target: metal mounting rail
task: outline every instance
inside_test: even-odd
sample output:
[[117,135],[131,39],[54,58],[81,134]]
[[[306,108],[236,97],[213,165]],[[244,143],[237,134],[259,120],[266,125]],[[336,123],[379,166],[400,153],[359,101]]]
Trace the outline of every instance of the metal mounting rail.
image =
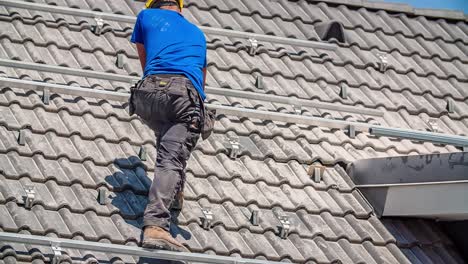
[[[384,115],[383,111],[366,108],[361,108],[353,106],[342,105],[331,103],[315,102],[311,100],[259,93],[235,90],[233,89],[210,87],[208,86],[204,88],[209,97],[211,94],[223,96],[229,96],[248,99],[293,105],[323,109],[374,116],[378,116],[380,117]],[[114,81],[128,82],[131,83],[140,79],[142,77],[123,75],[87,70],[58,66],[49,65],[36,63],[5,59],[0,59],[0,66],[26,69],[72,75],[76,76],[99,79]]]
[[29,235],[13,233],[0,232],[0,242],[19,243],[33,245],[50,246],[54,245],[63,248],[85,250],[95,252],[112,253],[120,255],[124,255],[151,258],[163,260],[182,261],[209,263],[226,263],[239,264],[243,263],[248,264],[258,264],[281,263],[279,262],[251,259],[246,259],[222,256],[194,253],[176,252],[160,250],[154,250],[137,247],[121,245],[94,242],[77,240],[56,238],[41,236]]
[[275,95],[242,91],[232,89],[209,87],[204,88],[208,94],[213,94],[225,96],[229,96],[249,99],[254,100],[265,101],[273,103],[278,103],[290,105],[332,110],[337,111],[382,117],[384,114],[384,112],[380,110],[365,108],[361,108],[353,106],[349,106],[330,103],[316,102],[311,100],[296,98]]
[[[288,114],[276,112],[242,108],[211,104],[206,104],[207,108],[217,110],[217,114],[221,114],[265,120],[268,120],[317,126],[321,126],[339,129],[346,129],[350,126],[354,126],[357,131],[368,132],[371,125],[366,123],[353,122],[316,117]],[[34,81],[0,77],[0,87],[18,88],[43,92],[45,88],[51,93],[64,94],[68,95],[123,102],[127,102],[129,98],[130,94],[126,93],[117,92],[78,87]]]
[[[0,0],[0,5],[19,8],[62,14],[75,16],[95,18],[100,18],[107,20],[128,23],[136,23],[136,17],[88,10],[84,10],[73,8],[33,3],[15,0]],[[208,34],[219,35],[230,37],[241,38],[246,39],[253,38],[259,41],[262,41],[281,44],[329,50],[336,50],[337,46],[332,44],[313,41],[296,39],[258,34],[224,29],[200,26],[201,30]]]
[[370,133],[377,136],[381,136],[402,138],[421,141],[434,142],[442,144],[454,145],[455,146],[464,147],[468,146],[468,137],[464,136],[449,135],[438,133],[429,132],[423,131],[419,131],[404,129],[397,129],[381,127],[373,127],[370,129]]
[[89,88],[85,88],[42,82],[8,78],[0,77],[0,85],[4,87],[19,88],[29,90],[33,90],[43,92],[46,88],[51,94],[54,93],[75,96],[79,96],[91,98],[101,99],[113,101],[126,102],[129,98],[129,93],[124,93],[102,90],[93,89]]
[[[308,116],[290,114],[275,112],[211,104],[206,104],[209,109],[216,109],[218,114],[223,114],[227,115],[257,119],[309,125],[314,126],[319,126],[337,129],[348,129],[351,127],[356,131],[365,132],[380,136],[385,136],[401,138],[406,138],[418,141],[422,141],[459,146],[464,147],[468,146],[468,137],[421,131],[396,128],[391,128],[373,125],[367,123],[353,122]],[[53,84],[35,81],[31,81],[0,77],[0,87],[18,88],[39,91],[44,91],[44,89],[49,89],[50,93],[54,93],[85,97],[115,101],[127,102],[129,97],[129,93],[123,93],[70,86],[57,84]]]
[[369,130],[373,125],[366,123],[353,122],[341,120],[330,119],[318,117],[298,115],[277,112],[257,110],[255,109],[242,108],[220,105],[207,104],[209,109],[216,109],[217,113],[222,114],[240,117],[246,117],[255,119],[276,121],[288,123],[293,124],[302,124],[306,125],[326,127],[334,129],[347,129],[351,126],[355,127],[356,131],[365,132],[369,132]]
[[0,58],[0,66],[25,69],[39,71],[55,73],[91,78],[98,79],[114,81],[125,82],[131,83],[142,79],[139,77],[126,75],[122,75],[111,73],[101,72],[92,70],[88,70],[73,68],[62,66],[49,65],[45,64],[31,62],[27,62],[15,60],[5,59]]

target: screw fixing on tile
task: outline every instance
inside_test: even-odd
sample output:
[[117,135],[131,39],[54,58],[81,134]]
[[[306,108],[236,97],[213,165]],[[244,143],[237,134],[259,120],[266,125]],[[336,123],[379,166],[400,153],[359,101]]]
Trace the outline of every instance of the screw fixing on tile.
[[[136,44],[142,68],[144,72],[143,78],[131,88],[129,111],[131,115],[136,114],[155,132],[157,157],[155,164],[155,176],[148,195],[149,201],[144,213],[142,247],[185,252],[189,251],[186,247],[170,234],[169,229],[172,215],[171,211],[176,210],[175,199],[183,198],[183,188],[186,179],[185,172],[187,161],[201,135],[204,140],[209,136],[214,125],[215,114],[206,109],[204,101],[206,97],[204,90],[206,75],[206,40],[202,31],[182,16],[183,0],[148,0],[146,4],[146,8],[139,13],[132,36],[131,41]],[[204,228],[209,229],[212,216],[207,210],[205,216]],[[148,158],[145,150],[142,146],[139,153],[140,160],[144,161]],[[118,63],[123,67],[123,58],[118,58]],[[183,201],[177,200],[180,208]]]

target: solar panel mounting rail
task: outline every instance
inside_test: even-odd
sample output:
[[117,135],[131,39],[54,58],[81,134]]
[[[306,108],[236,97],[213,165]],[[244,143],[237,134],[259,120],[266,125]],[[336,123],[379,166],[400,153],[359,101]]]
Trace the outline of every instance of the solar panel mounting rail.
[[[243,91],[232,89],[206,86],[205,90],[208,96],[212,95],[229,96],[276,103],[291,105],[297,105],[322,109],[367,115],[380,117],[384,115],[383,111],[375,109],[364,108],[333,103],[315,102],[311,100],[260,93]],[[61,66],[48,65],[44,64],[5,59],[0,59],[0,66],[25,69],[48,72],[98,79],[123,82],[133,83],[141,79],[141,77],[124,75],[72,68]]]
[[[22,8],[32,10],[76,16],[94,18],[99,18],[105,20],[127,23],[134,24],[136,21],[136,17],[132,16],[109,13],[65,7],[34,3],[16,0],[0,0],[0,5],[11,7]],[[219,35],[229,37],[247,39],[255,39],[259,41],[295,46],[329,50],[335,50],[337,49],[336,45],[314,41],[266,35],[218,28],[202,26],[198,27],[207,34]]]
[[87,241],[57,238],[42,236],[30,235],[14,233],[0,232],[0,242],[18,243],[25,244],[47,246],[52,246],[71,249],[77,249],[95,252],[112,253],[120,255],[143,257],[166,260],[195,262],[208,263],[231,264],[274,264],[279,262],[251,259],[237,258],[224,256],[194,253],[176,252],[161,250],[154,250],[131,246],[103,243]]
[[[287,123],[326,127],[333,129],[343,129],[347,130],[351,127],[356,131],[368,133],[378,136],[384,136],[411,139],[410,140],[432,142],[438,144],[443,144],[452,145],[464,148],[468,145],[468,137],[438,133],[406,129],[385,127],[366,123],[338,120],[319,117],[299,115],[268,111],[212,104],[206,104],[208,108],[217,110],[218,114],[221,114],[263,120],[267,120],[283,122]],[[129,97],[129,93],[124,93],[69,86],[42,82],[0,77],[0,87],[18,88],[43,92],[46,88],[51,93],[55,93],[114,101],[124,102],[128,102]]]

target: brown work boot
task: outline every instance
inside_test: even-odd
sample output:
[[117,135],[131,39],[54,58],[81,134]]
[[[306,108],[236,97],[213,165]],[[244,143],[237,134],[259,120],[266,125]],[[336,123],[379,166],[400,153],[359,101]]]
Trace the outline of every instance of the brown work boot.
[[190,251],[179,242],[171,236],[169,232],[159,227],[155,226],[147,226],[144,230],[144,235],[143,240],[142,247],[146,248],[157,249],[161,249],[173,251],[186,252]]

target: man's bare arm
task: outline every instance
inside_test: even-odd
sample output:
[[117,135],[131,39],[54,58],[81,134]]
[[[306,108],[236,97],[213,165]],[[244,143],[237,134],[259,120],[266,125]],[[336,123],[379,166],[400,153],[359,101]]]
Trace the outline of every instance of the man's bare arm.
[[144,45],[140,43],[136,43],[138,53],[139,57],[143,72],[144,72],[146,64],[146,53]]

